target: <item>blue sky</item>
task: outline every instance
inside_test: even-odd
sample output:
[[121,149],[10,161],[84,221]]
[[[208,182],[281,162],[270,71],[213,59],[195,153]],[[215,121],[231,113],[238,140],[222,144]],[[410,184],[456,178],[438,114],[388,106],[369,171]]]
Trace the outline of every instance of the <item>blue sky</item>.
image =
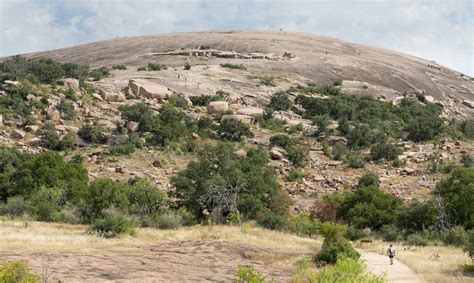
[[194,31],[225,29],[259,29],[297,31],[326,35],[346,40],[395,50],[432,60],[469,75],[474,75],[474,0],[415,1],[411,0],[374,0],[358,1],[354,0],[312,1],[263,1],[249,0],[239,1],[213,0],[164,1],[142,0],[95,0],[0,0],[0,56],[65,47],[81,43],[123,36],[154,34],[165,32]]

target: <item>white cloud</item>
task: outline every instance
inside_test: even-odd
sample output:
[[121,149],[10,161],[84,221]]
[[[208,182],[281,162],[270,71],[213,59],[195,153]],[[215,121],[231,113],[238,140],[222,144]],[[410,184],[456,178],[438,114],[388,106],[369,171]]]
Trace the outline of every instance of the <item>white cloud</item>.
[[45,0],[0,0],[0,55],[6,55],[57,48],[87,42],[122,36],[153,34],[163,32],[253,28],[280,29],[323,34],[354,42],[364,43],[408,53],[438,62],[473,76],[474,56],[473,52],[474,20],[474,2],[470,0],[442,1],[410,1],[406,0],[392,1],[359,1],[355,0],[341,1],[237,1],[196,1],[108,0],[104,1],[70,0],[55,1]]

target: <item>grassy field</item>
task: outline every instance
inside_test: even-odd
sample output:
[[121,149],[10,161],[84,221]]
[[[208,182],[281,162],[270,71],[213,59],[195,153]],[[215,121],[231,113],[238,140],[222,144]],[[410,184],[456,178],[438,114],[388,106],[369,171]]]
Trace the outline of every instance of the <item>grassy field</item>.
[[[448,282],[474,282],[473,274],[466,274],[463,269],[464,265],[472,263],[471,259],[465,254],[461,248],[446,246],[433,246],[419,247],[409,246],[399,243],[394,243],[397,259],[404,263],[408,266],[427,282],[437,282],[441,283]],[[367,250],[382,254],[385,253],[388,247],[388,243],[377,241],[371,243],[364,243],[360,245],[361,248]]]

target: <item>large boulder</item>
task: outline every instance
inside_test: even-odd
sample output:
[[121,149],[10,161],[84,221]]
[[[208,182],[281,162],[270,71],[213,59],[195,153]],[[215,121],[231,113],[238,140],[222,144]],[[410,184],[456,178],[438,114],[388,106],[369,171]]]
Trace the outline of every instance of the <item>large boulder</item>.
[[211,114],[222,113],[228,110],[229,108],[228,102],[224,101],[212,101],[214,102],[210,102],[207,107],[208,113]]
[[242,115],[246,115],[255,117],[260,116],[264,114],[264,110],[262,108],[254,107],[245,107],[237,110],[237,114]]
[[17,88],[21,87],[21,83],[19,81],[5,80],[3,86],[2,84],[2,89],[7,90],[5,91],[10,91],[16,88]]
[[58,84],[61,85],[66,86],[70,88],[72,88],[76,90],[79,90],[79,80],[74,78],[64,78],[66,79],[62,79],[58,80]]
[[234,120],[239,121],[246,124],[250,124],[253,122],[254,118],[250,116],[246,115],[223,115],[221,119],[221,121],[230,120]]
[[269,155],[272,160],[279,160],[283,158],[284,156],[283,150],[282,150],[278,148],[273,148],[269,151]]
[[172,92],[165,86],[144,80],[138,79],[131,79],[128,86],[130,91],[136,96],[141,96],[149,98],[166,99],[170,97]]
[[126,98],[124,94],[120,92],[116,91],[109,91],[104,89],[100,89],[100,94],[102,98],[103,99],[109,102],[121,102],[126,100]]
[[60,113],[54,106],[50,105],[47,109],[46,112],[48,119],[49,119],[54,122],[56,122],[60,121]]
[[474,101],[468,100],[464,100],[463,103],[464,105],[470,108],[474,108]]
[[23,139],[25,136],[25,132],[22,131],[18,129],[13,129],[11,134],[11,138],[12,137],[16,139]]

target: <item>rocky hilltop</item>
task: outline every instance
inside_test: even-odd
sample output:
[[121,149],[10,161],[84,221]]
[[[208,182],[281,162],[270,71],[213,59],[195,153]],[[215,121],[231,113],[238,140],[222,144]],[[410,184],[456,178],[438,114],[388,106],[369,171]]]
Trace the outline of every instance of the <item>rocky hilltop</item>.
[[85,44],[51,51],[32,53],[25,56],[32,58],[47,57],[63,62],[86,64],[97,67],[121,64],[129,66],[138,66],[154,61],[173,66],[183,65],[184,63],[213,65],[221,63],[245,64],[249,68],[266,73],[300,76],[301,80],[322,83],[331,83],[336,80],[344,80],[344,87],[356,94],[370,95],[384,99],[393,100],[405,93],[424,93],[431,101],[444,105],[446,115],[452,117],[472,117],[474,113],[474,82],[471,77],[438,64],[434,62],[389,50],[351,43],[328,37],[302,33],[243,30],[241,31],[222,31],[162,34],[153,36],[125,37]]

